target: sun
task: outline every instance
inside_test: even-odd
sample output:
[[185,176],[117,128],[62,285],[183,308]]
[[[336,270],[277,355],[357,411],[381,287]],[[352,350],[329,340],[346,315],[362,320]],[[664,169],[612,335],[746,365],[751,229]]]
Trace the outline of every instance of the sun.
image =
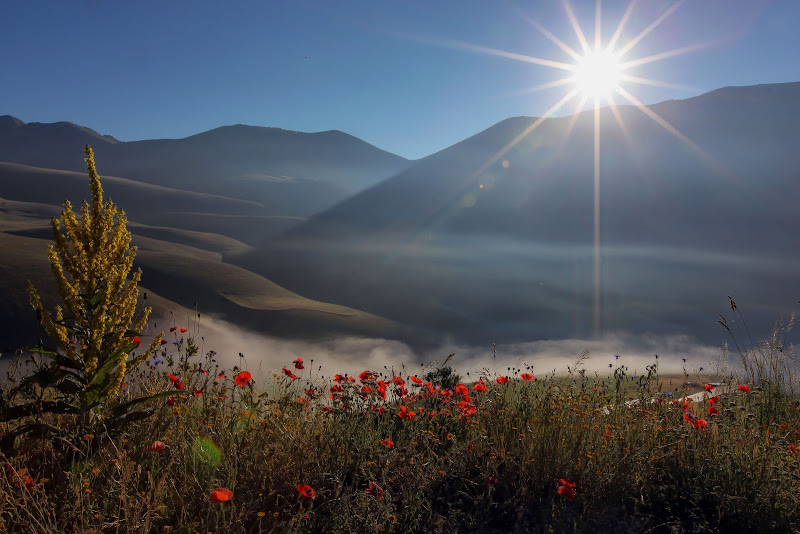
[[577,89],[587,97],[595,99],[607,98],[617,91],[622,77],[622,64],[618,55],[607,49],[598,49],[588,52],[579,58],[574,66],[574,73],[572,79]]

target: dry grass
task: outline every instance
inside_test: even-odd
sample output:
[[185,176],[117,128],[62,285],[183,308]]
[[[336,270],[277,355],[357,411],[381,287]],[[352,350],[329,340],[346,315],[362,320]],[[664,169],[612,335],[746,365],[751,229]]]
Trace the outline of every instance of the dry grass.
[[[238,369],[217,369],[213,352],[200,357],[189,340],[180,340],[153,359],[124,394],[126,398],[173,388],[169,374],[184,382],[184,395],[160,405],[155,416],[131,426],[125,436],[87,457],[64,461],[44,441],[17,442],[16,451],[3,459],[5,475],[0,475],[0,519],[13,532],[722,532],[789,532],[800,520],[800,460],[793,447],[800,442],[800,420],[796,399],[782,390],[748,382],[751,392],[735,391],[721,396],[714,405],[720,415],[708,415],[709,402],[685,404],[677,399],[687,392],[685,376],[630,379],[620,367],[613,377],[560,376],[522,380],[520,368],[502,385],[495,376],[485,376],[486,391],[473,383],[465,384],[468,396],[386,371],[339,381],[323,377],[320,369],[286,367],[297,374],[296,380],[279,372],[268,383],[235,385]],[[216,487],[232,490],[229,502],[211,502],[210,496]],[[297,485],[311,486],[314,498],[301,495]],[[149,451],[156,440],[169,446],[161,452]],[[413,418],[401,418],[401,405],[414,412]],[[381,382],[385,384],[387,399],[380,398]],[[574,500],[565,482],[574,483]]]

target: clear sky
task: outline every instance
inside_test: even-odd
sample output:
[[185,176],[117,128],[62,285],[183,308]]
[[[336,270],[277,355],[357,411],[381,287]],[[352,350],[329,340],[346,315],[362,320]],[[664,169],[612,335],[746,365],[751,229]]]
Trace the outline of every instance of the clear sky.
[[[28,0],[0,2],[0,114],[11,114],[27,122],[71,121],[124,140],[183,137],[223,125],[240,123],[305,131],[342,130],[404,157],[417,158],[436,152],[511,116],[544,114],[568,89],[568,85],[529,93],[524,89],[561,79],[568,73],[553,68],[481,52],[460,43],[570,63],[574,60],[534,27],[533,20],[574,49],[581,49],[561,0],[254,0],[250,1],[164,0]],[[673,84],[668,88],[627,83],[623,86],[645,103],[692,96],[723,86],[800,81],[800,0],[638,0],[619,38],[617,48],[627,44],[676,4],[682,4],[634,46],[625,57],[633,59],[701,44],[706,46],[631,69],[631,74]],[[606,44],[630,2],[606,0],[601,5],[601,34]],[[594,42],[595,0],[571,0],[575,16],[590,42]],[[569,105],[557,114],[571,113]]]

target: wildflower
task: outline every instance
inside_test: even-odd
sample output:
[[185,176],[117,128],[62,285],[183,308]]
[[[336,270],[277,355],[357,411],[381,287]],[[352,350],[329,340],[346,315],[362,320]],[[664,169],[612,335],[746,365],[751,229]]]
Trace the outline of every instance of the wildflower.
[[228,501],[232,498],[233,492],[226,488],[215,488],[211,493],[209,498],[210,502],[215,503],[223,502]]
[[181,327],[179,330],[180,333],[184,333],[187,332],[187,328]]
[[379,443],[383,446],[387,448],[391,448],[394,447],[394,443],[390,438],[389,440],[388,438],[383,440]]
[[793,455],[796,454],[796,449],[797,449],[795,444],[789,444],[787,447],[787,449],[788,453]]
[[311,487],[305,484],[299,484],[297,487],[298,491],[302,497],[306,498],[315,499],[315,490]]
[[330,389],[331,392],[334,393],[341,393],[343,390],[342,386],[338,385],[332,385]]
[[482,381],[478,381],[480,382],[475,383],[473,387],[474,387],[475,391],[480,393],[485,392],[487,391],[487,387],[485,383]]
[[708,410],[709,415],[718,415],[718,411],[715,406],[711,406]]
[[251,373],[247,371],[242,371],[236,375],[235,380],[236,385],[242,387],[246,386],[252,379]]
[[403,386],[405,385],[405,381],[403,380],[401,376],[394,376],[391,381],[394,384],[399,386]]
[[534,375],[526,372],[527,373],[521,373],[520,376],[521,377],[523,381],[531,381],[534,379]]
[[174,326],[169,329],[170,333],[171,333],[177,330],[177,327]]
[[293,362],[295,369],[300,370],[304,369],[304,366],[302,358],[299,357]]
[[497,484],[498,483],[498,479],[495,479],[497,478],[491,476],[487,476],[485,480],[486,484],[490,486],[493,486]]
[[751,391],[749,387],[746,385],[739,385],[738,388],[739,390],[744,392],[746,393]]
[[338,374],[336,374],[333,379],[334,382],[341,383],[342,380],[344,380],[344,378],[342,375]]
[[709,384],[705,384],[704,387],[705,390],[710,392],[711,391],[714,389],[715,389],[715,387]]
[[422,380],[419,378],[415,376],[410,376],[409,379],[417,385],[421,385],[422,384]]
[[184,384],[183,382],[178,380],[179,381],[173,382],[173,387],[174,387],[179,390],[181,390],[184,388]]
[[412,411],[409,411],[407,407],[403,405],[403,406],[400,407],[400,411],[398,414],[399,417],[403,419],[412,420],[416,417],[416,413]]
[[292,379],[297,379],[297,376],[293,374],[293,372],[286,368],[283,368],[282,371],[286,376]]
[[508,382],[508,378],[504,376],[498,376],[496,379],[496,383],[499,384],[504,384]]
[[384,500],[384,491],[376,484],[370,481],[368,489],[365,490],[365,494],[373,494],[377,496],[378,500]]
[[140,337],[136,336],[133,338],[133,342],[137,344],[137,347],[141,345]]
[[167,400],[167,405],[170,406],[174,405],[177,400],[178,399],[174,396],[169,396]]
[[560,485],[557,491],[558,494],[567,497],[570,501],[574,499],[576,495],[575,487],[576,483],[568,481],[564,479],[559,479]]
[[158,453],[162,452],[168,448],[169,448],[164,442],[158,441],[154,441],[150,448],[149,447],[149,452],[154,452]]
[[217,380],[221,380],[225,378],[225,371],[221,371],[217,376]]
[[695,424],[696,428],[704,428],[706,425],[707,427],[707,420],[703,419],[697,419]]
[[165,339],[161,339],[160,344],[163,345],[167,344],[168,343]]
[[462,384],[457,384],[455,388],[455,393],[461,395],[467,395],[468,391],[467,387]]
[[359,374],[359,379],[363,382],[365,381],[374,379],[374,378],[368,369]]
[[708,399],[708,403],[713,405],[714,404],[720,400],[720,397],[718,396],[714,396]]
[[203,393],[202,389],[198,388],[194,388],[192,393],[193,393],[194,396],[202,396],[203,394]]

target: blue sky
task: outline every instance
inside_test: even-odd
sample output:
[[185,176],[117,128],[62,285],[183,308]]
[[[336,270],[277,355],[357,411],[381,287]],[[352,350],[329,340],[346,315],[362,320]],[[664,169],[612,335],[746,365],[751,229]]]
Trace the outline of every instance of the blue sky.
[[[27,122],[71,121],[124,140],[183,137],[222,125],[240,123],[305,131],[342,130],[404,157],[417,158],[436,152],[511,116],[540,116],[567,91],[566,86],[529,93],[523,90],[564,77],[563,71],[471,50],[454,41],[569,63],[571,59],[527,21],[533,19],[573,48],[580,48],[561,1],[445,0],[319,0],[199,1],[31,0],[0,3],[2,68],[0,76],[0,114],[11,114]],[[680,87],[623,86],[645,103],[692,96],[723,86],[800,81],[800,31],[800,2],[793,0],[687,0],[628,53],[629,60],[702,43],[710,45],[636,68],[631,73]],[[623,46],[679,1],[638,0],[618,42]],[[608,40],[630,2],[605,0],[601,5],[603,42]],[[595,0],[571,0],[573,10],[589,41],[594,41]],[[557,113],[571,113],[569,105]]]

